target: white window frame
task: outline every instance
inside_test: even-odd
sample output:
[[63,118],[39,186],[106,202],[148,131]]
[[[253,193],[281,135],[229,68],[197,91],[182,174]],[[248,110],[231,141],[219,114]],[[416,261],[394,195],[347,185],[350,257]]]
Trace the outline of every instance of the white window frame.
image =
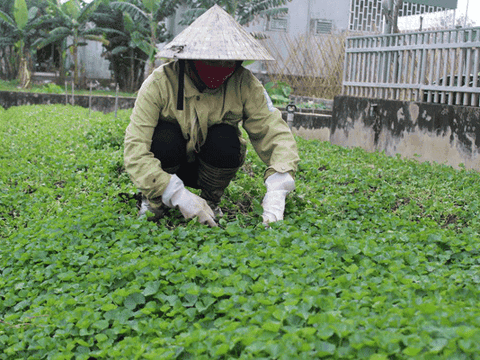
[[[289,27],[289,21],[288,16],[281,16],[277,17],[272,17],[268,20],[267,25],[267,30],[270,31],[287,32]],[[285,24],[283,26],[281,25],[276,25],[279,24],[283,24],[281,23]]]
[[[312,19],[312,30],[314,35],[323,35],[332,33],[333,29],[333,20],[325,19]],[[319,31],[319,24],[322,24],[322,26],[326,26],[328,27],[328,31],[327,32],[321,31]]]

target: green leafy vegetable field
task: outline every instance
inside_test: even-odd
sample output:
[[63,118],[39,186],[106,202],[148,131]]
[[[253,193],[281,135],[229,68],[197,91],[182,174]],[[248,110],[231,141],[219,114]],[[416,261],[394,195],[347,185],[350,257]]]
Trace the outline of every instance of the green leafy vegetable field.
[[183,220],[177,209],[157,224],[137,219],[135,189],[122,168],[123,138],[130,111],[120,112],[118,118],[70,106],[21,106],[0,112],[0,359],[435,359],[480,359],[480,176],[476,172],[338,147],[327,143],[297,138],[302,160],[296,177],[297,189],[288,199],[285,220],[266,229],[261,223],[261,200],[264,194],[263,175],[265,167],[250,147],[246,163],[221,203],[225,216],[214,230],[195,222]]

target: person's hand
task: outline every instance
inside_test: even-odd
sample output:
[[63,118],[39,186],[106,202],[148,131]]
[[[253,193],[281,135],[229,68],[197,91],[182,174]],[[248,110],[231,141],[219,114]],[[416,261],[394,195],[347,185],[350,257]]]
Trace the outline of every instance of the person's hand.
[[267,188],[267,192],[262,202],[262,206],[264,210],[262,217],[263,217],[263,223],[266,224],[278,221],[283,220],[286,196],[295,189],[295,182],[292,176],[288,173],[279,173],[277,172],[266,179],[265,183]]
[[186,189],[181,179],[176,175],[172,175],[169,183],[166,189],[162,195],[162,201],[166,206],[171,208],[178,207],[183,216],[187,219],[198,217],[199,222],[203,224],[207,224],[211,227],[216,227],[217,225],[214,219],[215,217],[214,213],[205,200]]

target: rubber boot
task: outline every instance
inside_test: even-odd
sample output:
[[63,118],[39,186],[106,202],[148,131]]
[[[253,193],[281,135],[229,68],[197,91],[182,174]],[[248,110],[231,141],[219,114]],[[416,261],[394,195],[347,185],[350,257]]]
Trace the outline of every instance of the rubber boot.
[[218,206],[226,188],[235,176],[240,167],[232,168],[218,168],[210,165],[200,159],[199,160],[198,181],[198,185],[201,190],[201,197],[205,199],[214,212],[216,217],[222,217],[223,214],[219,206]]

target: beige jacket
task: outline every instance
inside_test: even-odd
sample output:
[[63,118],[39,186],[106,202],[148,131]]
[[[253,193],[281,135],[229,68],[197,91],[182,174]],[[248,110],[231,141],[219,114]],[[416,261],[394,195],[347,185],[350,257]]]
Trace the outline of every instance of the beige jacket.
[[187,139],[187,156],[193,160],[195,150],[200,148],[205,141],[210,126],[220,123],[227,123],[236,127],[241,142],[245,144],[238,126],[242,123],[256,152],[267,167],[265,178],[276,172],[295,172],[299,159],[297,145],[289,128],[281,116],[281,112],[273,106],[264,88],[248,69],[241,67],[218,90],[199,92],[189,77],[185,75],[185,102],[183,111],[177,111],[178,62],[171,62],[156,69],[145,81],[139,91],[129,124],[126,130],[124,157],[124,165],[135,186],[149,199],[160,197],[169,183],[171,175],[162,170],[160,161],[156,159],[150,149],[154,131],[159,119],[179,123],[185,139]]

